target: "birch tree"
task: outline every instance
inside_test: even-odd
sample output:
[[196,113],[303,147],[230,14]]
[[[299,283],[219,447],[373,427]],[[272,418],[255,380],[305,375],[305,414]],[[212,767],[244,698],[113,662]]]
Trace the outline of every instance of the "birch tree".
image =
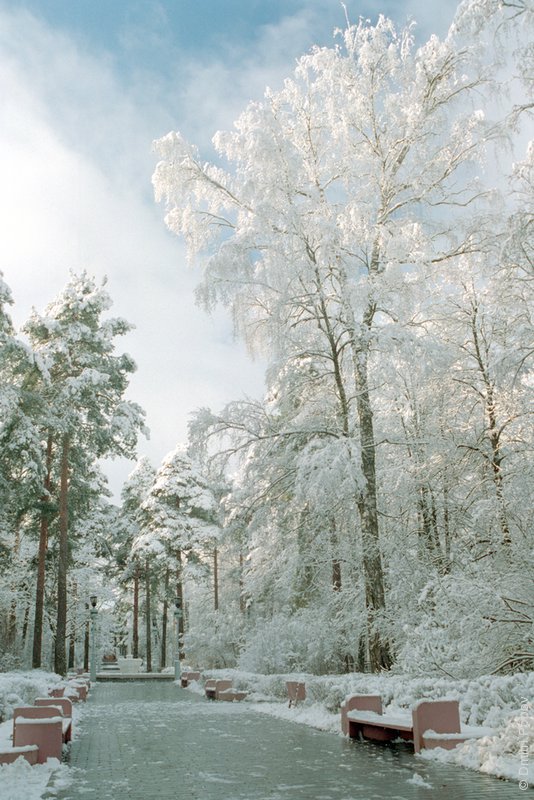
[[205,264],[205,275],[198,298],[208,307],[219,301],[230,306],[240,331],[251,344],[265,349],[273,360],[283,351],[285,334],[297,325],[314,329],[313,344],[320,342],[320,352],[340,367],[336,385],[339,399],[353,398],[348,413],[356,461],[360,462],[364,481],[355,498],[360,518],[370,661],[374,670],[392,663],[386,636],[380,632],[378,620],[386,605],[380,547],[371,361],[380,330],[395,313],[395,298],[417,270],[472,250],[477,243],[458,213],[481,200],[480,184],[470,182],[466,165],[475,157],[484,127],[484,115],[460,103],[479,84],[479,77],[469,78],[468,54],[434,38],[417,49],[410,27],[398,33],[391,22],[381,16],[375,27],[363,22],[346,30],[336,48],[317,48],[300,60],[293,78],[287,79],[281,92],[267,90],[263,102],[251,103],[236,122],[234,132],[217,134],[213,141],[219,157],[229,162],[229,169],[203,162],[198,152],[177,133],[170,133],[155,144],[161,159],[153,177],[157,198],[167,203],[167,224],[172,231],[185,237],[191,259]]

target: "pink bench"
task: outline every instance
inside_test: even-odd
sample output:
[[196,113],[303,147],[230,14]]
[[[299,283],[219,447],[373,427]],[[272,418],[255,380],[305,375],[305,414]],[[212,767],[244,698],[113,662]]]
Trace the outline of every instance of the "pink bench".
[[14,763],[17,759],[22,757],[31,765],[38,763],[38,758],[39,750],[37,745],[25,745],[27,746],[12,747],[7,750],[0,751],[0,764],[9,764]]
[[[67,743],[71,741],[72,731],[72,701],[68,698],[64,697],[56,698],[47,697],[49,698],[35,698],[34,705],[38,707],[46,707],[59,708],[65,720],[63,727],[63,742]],[[65,724],[66,722],[70,722],[70,724]]]
[[49,757],[61,760],[63,741],[71,722],[62,716],[61,709],[55,706],[30,706],[15,708],[13,722],[13,742],[14,748],[33,746],[37,747],[37,763],[45,763]]
[[288,706],[291,707],[292,705],[296,706],[300,702],[306,700],[306,688],[304,682],[286,681],[286,687],[289,700]]
[[247,696],[247,692],[234,689],[232,685],[230,688],[219,690],[217,694],[217,699],[221,701],[234,702],[234,701],[238,702],[244,700]]
[[67,697],[73,701],[71,702],[86,701],[90,685],[90,682],[84,679],[74,679],[61,686],[54,687],[49,690],[49,695],[54,698]]
[[351,738],[364,738],[376,741],[392,741],[398,738],[412,742],[416,753],[425,748],[443,747],[451,750],[458,744],[476,736],[482,736],[488,733],[488,729],[478,728],[462,729],[460,721],[458,700],[419,701],[411,711],[391,713],[383,713],[381,697],[377,695],[355,695],[347,698],[341,707],[341,725],[343,733]]
[[234,689],[232,680],[222,679],[208,679],[205,684],[205,694],[208,699],[230,701],[238,701],[243,700],[247,696],[246,692],[242,692]]
[[215,700],[219,699],[218,695],[220,691],[232,688],[232,680],[214,679],[208,679],[205,684],[205,696],[209,699]]
[[201,676],[200,672],[196,671],[186,671],[181,673],[181,687],[186,689],[190,681],[199,681]]

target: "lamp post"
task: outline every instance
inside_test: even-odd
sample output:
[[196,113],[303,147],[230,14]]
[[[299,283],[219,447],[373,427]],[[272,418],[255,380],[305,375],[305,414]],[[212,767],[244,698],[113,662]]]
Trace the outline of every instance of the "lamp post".
[[174,665],[175,681],[179,681],[181,676],[180,657],[180,619],[182,614],[180,598],[177,595],[174,600],[175,607],[174,612],[176,639],[176,645]]
[[98,613],[96,608],[97,602],[97,596],[93,594],[90,598],[91,609],[90,607],[91,631],[91,643],[90,666],[90,676],[91,682],[96,682],[96,629],[97,615]]

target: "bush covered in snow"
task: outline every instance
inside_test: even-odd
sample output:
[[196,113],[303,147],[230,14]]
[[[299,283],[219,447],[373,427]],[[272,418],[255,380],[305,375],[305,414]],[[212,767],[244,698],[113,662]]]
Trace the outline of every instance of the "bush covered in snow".
[[59,675],[41,670],[35,670],[26,672],[18,672],[0,673],[0,722],[10,719],[13,715],[13,709],[19,706],[32,704],[36,697],[48,695],[48,688],[52,685],[58,683],[62,680]]

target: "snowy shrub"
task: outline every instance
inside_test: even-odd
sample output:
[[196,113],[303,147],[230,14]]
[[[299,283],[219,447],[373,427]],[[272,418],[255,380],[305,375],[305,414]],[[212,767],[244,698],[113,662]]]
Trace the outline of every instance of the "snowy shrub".
[[0,673],[0,721],[10,719],[13,715],[13,709],[19,706],[33,704],[36,697],[48,695],[48,688],[61,680],[59,675],[38,670],[30,672],[18,672]]
[[[457,678],[469,678],[502,670],[511,672],[514,664],[529,666],[525,655],[530,649],[534,659],[532,626],[526,617],[521,620],[521,615],[528,611],[528,604],[521,599],[529,596],[525,580],[522,584],[512,569],[506,580],[497,572],[484,578],[473,575],[449,575],[428,581],[418,598],[416,607],[409,609],[403,627],[397,631],[397,652],[396,669],[412,674],[439,674]],[[518,598],[519,610],[506,607],[506,592]],[[513,624],[514,617],[519,617],[522,625]],[[499,593],[494,589],[499,586]]]
[[344,672],[344,656],[348,649],[344,636],[337,626],[329,619],[327,610],[314,607],[299,610],[291,615],[278,614],[269,620],[258,620],[256,626],[249,632],[245,646],[239,660],[239,667],[253,672],[275,673],[302,672],[317,674]]
[[22,668],[21,658],[17,655],[9,652],[5,652],[0,657],[0,673],[9,672],[18,669]]
[[212,610],[206,611],[202,617],[197,623],[192,625],[184,637],[184,647],[188,655],[188,659],[206,669],[222,668],[236,666],[242,634],[242,620],[239,614],[227,614]]

